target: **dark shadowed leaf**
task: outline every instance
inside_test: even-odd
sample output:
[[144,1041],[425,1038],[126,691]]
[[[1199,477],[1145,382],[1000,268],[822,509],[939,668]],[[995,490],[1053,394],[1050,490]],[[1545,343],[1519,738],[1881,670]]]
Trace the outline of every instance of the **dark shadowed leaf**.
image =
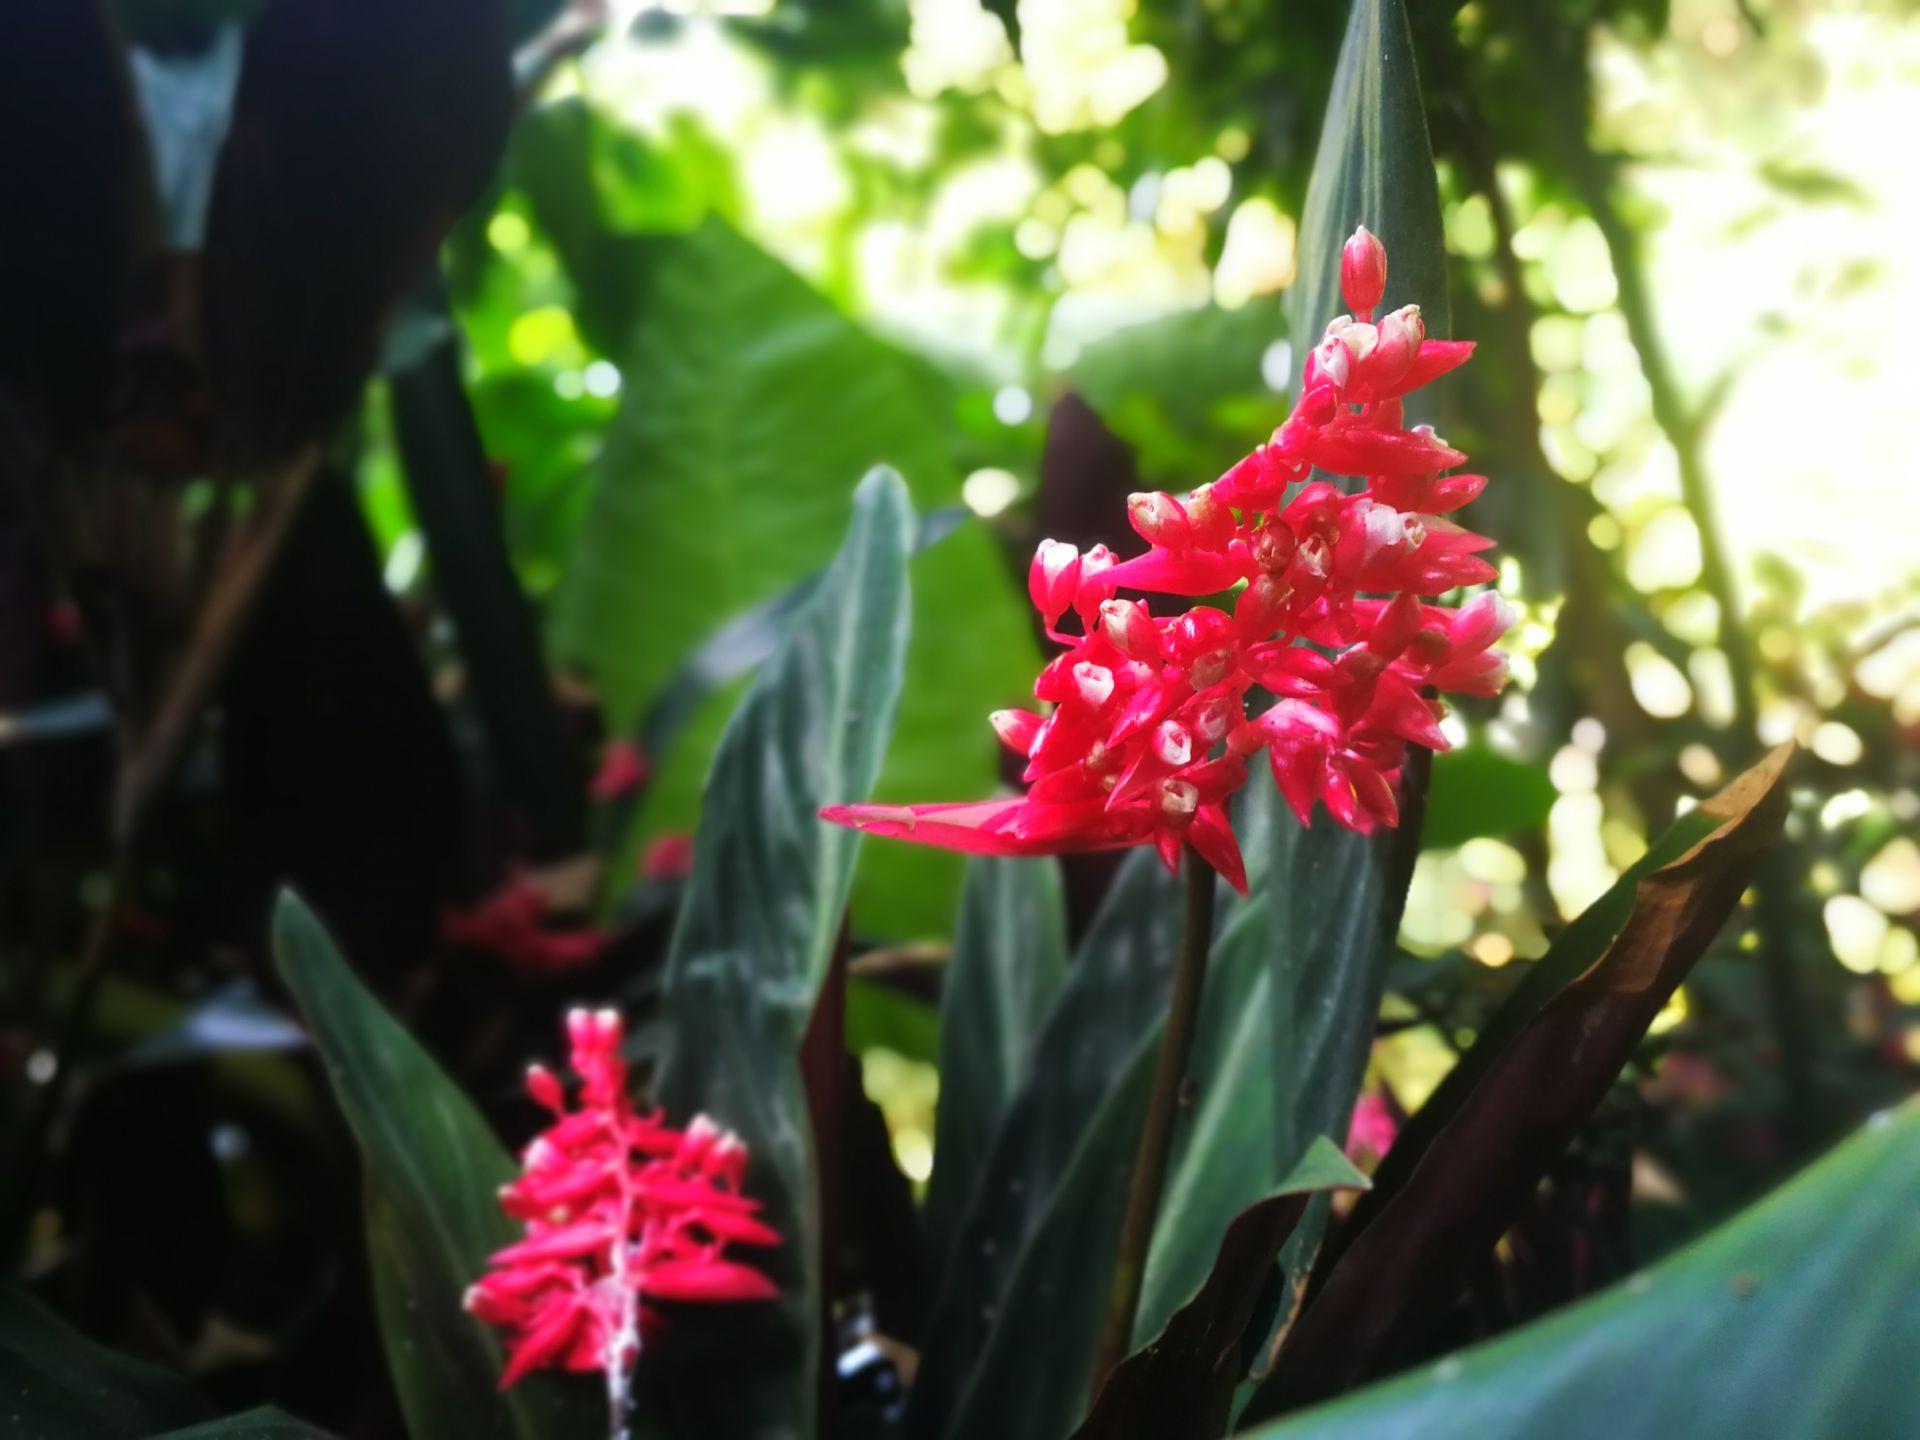
[[99,1436],[144,1435],[187,1423],[206,1412],[189,1383],[173,1374],[95,1344],[16,1286],[0,1286],[0,1432],[41,1440],[96,1440]]
[[1226,1431],[1234,1388],[1250,1364],[1263,1335],[1249,1333],[1263,1288],[1271,1281],[1280,1251],[1303,1215],[1312,1194],[1335,1189],[1364,1189],[1368,1182],[1335,1145],[1323,1138],[1316,1140],[1280,1192],[1257,1201],[1232,1220],[1219,1246],[1207,1278],[1194,1298],[1173,1314],[1160,1334],[1128,1358],[1107,1378],[1091,1414],[1075,1433],[1076,1440],[1215,1440]]
[[510,560],[494,480],[462,379],[460,340],[437,287],[416,302],[443,321],[441,337],[388,377],[395,434],[413,505],[431,562],[433,583],[454,623],[499,790],[525,824],[533,858],[545,860],[576,853],[586,840],[586,776],[582,759],[562,728],[534,618]]
[[379,332],[391,309],[431,261],[441,237],[481,190],[504,142],[511,104],[508,42],[499,0],[386,0],[382,4],[342,6],[331,0],[273,0],[248,32],[233,117],[216,175],[203,258],[206,358],[231,458],[242,465],[274,460],[321,436],[350,407],[375,359]]
[[1632,907],[1618,933],[1569,932],[1536,972],[1569,977],[1552,997],[1515,996],[1525,1018],[1497,1022],[1479,1044],[1494,1047],[1483,1061],[1455,1071],[1431,1100],[1436,1119],[1392,1148],[1396,1163],[1355,1213],[1353,1237],[1289,1336],[1271,1376],[1252,1400],[1249,1415],[1263,1418],[1334,1393],[1384,1367],[1406,1323],[1419,1323],[1449,1305],[1528,1195],[1599,1104],[1652,1020],[1730,915],[1785,818],[1783,774],[1792,747],[1784,746],[1699,808],[1716,826],[1683,854],[1631,881]]
[[[588,668],[615,725],[624,729],[658,699],[682,658],[724,622],[799,582],[827,561],[846,525],[848,478],[879,462],[897,467],[923,510],[956,502],[960,485],[941,438],[946,420],[913,362],[857,327],[792,272],[716,218],[689,234],[649,239],[646,282],[619,357],[626,376],[576,564],[559,606],[557,640],[564,655]],[[896,739],[876,798],[903,801],[974,798],[992,791],[998,747],[984,714],[998,705],[1019,703],[1038,664],[1031,633],[1005,564],[984,527],[964,526],[913,562],[918,617]],[[855,909],[861,932],[913,937],[941,931],[949,921],[961,871],[959,858],[915,847],[886,846],[865,855]],[[647,808],[655,829],[691,829],[722,711],[710,706],[663,763]]]
[[272,1407],[263,1407],[207,1423],[166,1432],[152,1440],[331,1440],[331,1434]]
[[1052,858],[1008,859],[981,857],[969,863],[953,950],[942,995],[939,1064],[941,1095],[936,1121],[935,1165],[924,1212],[929,1258],[936,1274],[944,1265],[991,1149],[994,1134],[1009,1104],[1030,1073],[1036,1036],[1066,972],[1067,946],[1059,869]]
[[100,0],[15,0],[0,9],[0,173],[5,173],[10,202],[0,233],[0,390],[14,419],[44,423],[57,431],[95,424],[102,418],[110,379],[113,347],[134,266],[144,249],[138,228],[148,207],[147,161],[123,58]]
[[365,1169],[370,1247],[388,1362],[411,1430],[417,1434],[499,1437],[503,1440],[555,1440],[596,1434],[604,1419],[599,1391],[595,1385],[538,1376],[503,1394],[497,1390],[502,1351],[493,1331],[464,1313],[463,1291],[484,1272],[489,1254],[516,1239],[516,1228],[498,1206],[497,1191],[517,1169],[473,1105],[355,977],[312,912],[290,892],[282,896],[273,924],[277,964],[312,1031],[337,1099],[358,1142]]
[[1543,825],[1558,793],[1542,767],[1499,753],[1479,743],[1435,756],[1432,766],[1422,847],[1426,849],[1446,849],[1478,837],[1501,837]]
[[1580,1305],[1496,1341],[1253,1433],[1252,1440],[1368,1440],[1404,1436],[1430,1440],[1610,1440],[1622,1436],[1687,1436],[1694,1440],[1786,1440],[1790,1437],[1893,1436],[1920,1433],[1920,1394],[1911,1371],[1920,1336],[1920,1106],[1886,1114],[1770,1198],[1660,1265]]
[[694,868],[669,955],[664,1004],[673,1049],[662,1061],[657,1096],[678,1120],[702,1110],[744,1137],[753,1155],[747,1185],[788,1242],[768,1263],[783,1292],[779,1301],[708,1315],[675,1316],[676,1363],[646,1377],[646,1414],[683,1434],[768,1436],[812,1434],[820,1352],[816,1188],[812,1139],[796,1056],[842,924],[858,836],[816,818],[821,805],[864,799],[881,768],[901,688],[908,627],[907,563],[914,525],[903,481],[884,469],[868,475],[855,494],[853,524],[837,558],[728,726],[709,778]]

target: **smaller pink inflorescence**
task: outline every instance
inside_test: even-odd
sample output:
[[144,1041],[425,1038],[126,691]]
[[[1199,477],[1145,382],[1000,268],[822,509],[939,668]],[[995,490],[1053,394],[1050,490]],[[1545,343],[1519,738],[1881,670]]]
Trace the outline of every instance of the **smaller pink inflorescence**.
[[555,1118],[523,1151],[524,1173],[500,1191],[502,1207],[526,1226],[526,1238],[492,1255],[489,1272],[467,1291],[466,1306],[476,1317],[508,1331],[503,1390],[538,1368],[604,1373],[612,1412],[624,1416],[644,1328],[652,1328],[651,1301],[740,1301],[772,1298],[778,1289],[761,1271],[726,1257],[728,1245],[777,1245],[780,1235],[757,1217],[760,1204],[740,1193],[749,1153],[740,1139],[701,1114],[683,1131],[668,1127],[657,1114],[636,1114],[628,1095],[623,1023],[616,1011],[574,1009],[566,1019],[572,1066],[583,1082],[571,1109],[562,1082],[543,1066],[529,1068],[526,1091]]
[[[1109,551],[1043,540],[1029,568],[1029,593],[1051,639],[1066,648],[1040,672],[1033,693],[1050,711],[1002,710],[991,717],[1001,741],[1026,760],[1023,797],[942,804],[829,806],[823,818],[885,836],[978,854],[1023,855],[1153,844],[1171,869],[1188,846],[1242,892],[1246,874],[1225,804],[1263,750],[1282,794],[1304,825],[1321,804],[1339,824],[1359,832],[1398,823],[1400,775],[1410,745],[1444,750],[1442,692],[1492,696],[1506,680],[1505,658],[1491,646],[1512,623],[1512,610],[1491,591],[1452,608],[1431,599],[1496,576],[1481,553],[1493,543],[1445,517],[1481,493],[1486,477],[1446,473],[1466,458],[1424,426],[1406,426],[1402,397],[1465,362],[1472,343],[1428,339],[1416,305],[1373,319],[1388,276],[1384,246],[1362,227],[1342,247],[1341,288],[1352,313],[1334,319],[1306,358],[1297,405],[1271,438],[1215,481],[1181,498],[1161,491],[1131,496],[1128,518],[1149,549],[1123,562]],[[1122,589],[1189,598],[1184,611],[1160,614]],[[1362,480],[1349,492],[1311,475],[1315,470]],[[1249,700],[1264,693],[1273,702],[1250,714]],[[1220,606],[1191,601],[1231,593]]]

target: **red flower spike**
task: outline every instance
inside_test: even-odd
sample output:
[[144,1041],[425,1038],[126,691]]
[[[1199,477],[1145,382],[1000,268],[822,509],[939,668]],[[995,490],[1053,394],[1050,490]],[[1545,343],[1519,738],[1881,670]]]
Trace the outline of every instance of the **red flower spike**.
[[612,800],[637,791],[651,776],[651,764],[643,748],[631,739],[619,739],[609,743],[603,750],[599,766],[589,785],[589,793],[593,799]]
[[555,1121],[525,1149],[523,1174],[500,1191],[503,1210],[526,1224],[526,1238],[493,1254],[488,1272],[466,1293],[466,1307],[476,1318],[507,1330],[508,1360],[500,1381],[502,1390],[542,1367],[604,1374],[611,1414],[624,1417],[652,1301],[707,1302],[766,1299],[779,1293],[766,1275],[724,1254],[728,1244],[773,1245],[781,1237],[753,1215],[759,1204],[740,1193],[748,1154],[742,1142],[701,1115],[683,1132],[633,1110],[627,1091],[623,1021],[614,1011],[574,1010],[566,1018],[572,1068],[583,1082],[572,1111],[560,1080],[542,1066],[529,1068],[528,1093]]
[[[1129,518],[1148,546],[1132,559],[1045,542],[1030,569],[1030,593],[1062,651],[1039,674],[1033,692],[1052,712],[998,711],[992,720],[1004,743],[1027,758],[1024,797],[952,804],[832,806],[824,818],[880,835],[978,854],[1023,855],[1151,844],[1175,868],[1189,845],[1237,887],[1246,881],[1225,808],[1254,754],[1265,748],[1280,790],[1304,824],[1319,804],[1356,831],[1398,823],[1398,784],[1409,745],[1445,749],[1436,690],[1491,695],[1505,679],[1504,657],[1491,647],[1512,617],[1498,597],[1482,596],[1453,611],[1422,600],[1494,576],[1485,539],[1441,517],[1479,495],[1485,477],[1445,473],[1465,458],[1424,426],[1407,427],[1401,397],[1466,360],[1471,343],[1427,339],[1418,307],[1405,306],[1374,321],[1387,274],[1384,248],[1361,229],[1342,251],[1342,289],[1352,314],[1336,317],[1307,357],[1296,407],[1267,443],[1185,498],[1159,491],[1130,496]],[[1117,589],[1202,598],[1237,591],[1225,609],[1200,603],[1158,618],[1141,602],[1115,597]],[[1281,699],[1250,721],[1245,697],[1256,684]],[[1350,492],[1308,477],[1315,468],[1361,480]],[[1080,616],[1082,634],[1059,634],[1053,627],[1069,605]]]

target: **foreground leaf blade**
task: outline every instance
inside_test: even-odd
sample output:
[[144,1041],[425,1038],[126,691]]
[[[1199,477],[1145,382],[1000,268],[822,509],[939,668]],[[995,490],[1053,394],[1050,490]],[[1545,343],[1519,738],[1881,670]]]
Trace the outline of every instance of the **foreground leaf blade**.
[[936,1121],[935,1166],[923,1215],[934,1274],[943,1268],[991,1149],[995,1129],[1030,1071],[1037,1033],[1066,973],[1067,947],[1060,873],[1054,860],[982,858],[969,864],[953,951],[942,995],[939,1064],[941,1095]]
[[669,954],[663,1004],[672,1048],[661,1064],[656,1095],[676,1117],[704,1111],[745,1139],[754,1160],[746,1185],[788,1243],[767,1264],[783,1293],[778,1301],[716,1314],[676,1314],[676,1363],[641,1376],[646,1415],[666,1416],[683,1433],[757,1436],[813,1433],[820,1346],[818,1199],[806,1102],[796,1057],[841,928],[859,835],[816,818],[820,806],[864,798],[880,770],[900,692],[908,627],[907,559],[914,539],[912,515],[900,477],[880,469],[864,479],[854,499],[854,523],[837,558],[729,724],[708,782],[695,865]]
[[349,969],[316,917],[298,898],[286,892],[275,911],[274,944],[278,967],[310,1028],[338,1101],[361,1150],[369,1195],[368,1220],[385,1348],[410,1431],[424,1435],[454,1434],[532,1440],[593,1435],[602,1418],[597,1388],[542,1376],[502,1393],[497,1390],[502,1364],[500,1346],[490,1329],[466,1315],[461,1301],[467,1286],[482,1274],[491,1253],[517,1238],[516,1228],[499,1208],[496,1191],[516,1169],[481,1115],[402,1026],[382,1008]]
[[1887,1436],[1920,1433],[1920,1390],[1913,1384],[1912,1359],[1920,1345],[1920,1107],[1912,1103],[1877,1120],[1771,1197],[1661,1264],[1581,1304],[1461,1355],[1250,1433],[1250,1440],[1367,1440],[1404,1435],[1429,1440],[1613,1440],[1617,1437],[1685,1435],[1695,1440],[1754,1440],[1758,1437]]
[[204,1412],[189,1383],[166,1371],[98,1345],[14,1285],[0,1286],[0,1429],[42,1440],[92,1440],[96,1436],[143,1434],[187,1423]]
[[1367,1180],[1328,1139],[1319,1138],[1279,1192],[1255,1202],[1234,1219],[1221,1240],[1210,1273],[1194,1298],[1174,1313],[1158,1336],[1123,1362],[1105,1381],[1091,1414],[1075,1433],[1075,1440],[1215,1440],[1226,1432],[1234,1389],[1253,1358],[1251,1351],[1261,1337],[1248,1334],[1263,1288],[1273,1280],[1275,1259],[1303,1216],[1313,1193],[1336,1189],[1365,1189]]
[[1444,241],[1437,185],[1411,33],[1402,0],[1353,0],[1314,164],[1299,235],[1300,269],[1285,303],[1296,356],[1316,342],[1328,322],[1346,309],[1339,290],[1340,249],[1355,227],[1363,224],[1382,241],[1391,259],[1381,314],[1408,303],[1420,304],[1429,335],[1444,336],[1449,328]]
[[1442,1121],[1423,1151],[1403,1160],[1353,1216],[1357,1232],[1289,1337],[1273,1373],[1250,1404],[1249,1415],[1262,1418],[1333,1393],[1383,1366],[1405,1326],[1444,1310],[1499,1237],[1517,1207],[1597,1107],[1654,1017],[1727,919],[1785,818],[1784,774],[1792,746],[1784,746],[1700,807],[1716,827],[1679,857],[1633,882],[1631,914],[1599,952],[1567,946],[1566,936],[1542,965],[1550,975],[1576,971],[1561,990],[1535,1009],[1531,995],[1517,997],[1532,1012],[1521,1022],[1490,1026],[1494,1052],[1432,1097]]

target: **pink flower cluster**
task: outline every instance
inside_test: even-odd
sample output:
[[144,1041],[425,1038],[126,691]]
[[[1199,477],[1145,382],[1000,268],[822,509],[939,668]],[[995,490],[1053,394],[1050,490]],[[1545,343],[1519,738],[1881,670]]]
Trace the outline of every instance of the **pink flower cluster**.
[[[1405,427],[1402,397],[1465,362],[1472,343],[1428,340],[1416,305],[1371,320],[1384,292],[1387,259],[1379,240],[1360,228],[1342,249],[1342,291],[1353,313],[1334,320],[1306,359],[1298,404],[1265,445],[1183,499],[1161,491],[1130,496],[1129,519],[1149,548],[1134,559],[1043,540],[1029,569],[1029,593],[1053,640],[1067,648],[1042,670],[1033,692],[1051,711],[1004,710],[991,717],[1001,740],[1026,760],[1024,797],[952,804],[830,806],[823,818],[883,835],[980,854],[1032,854],[1153,843],[1171,869],[1187,845],[1242,891],[1245,871],[1225,805],[1263,749],[1281,791],[1304,825],[1320,803],[1343,825],[1361,831],[1398,822],[1398,781],[1409,744],[1446,749],[1438,691],[1491,696],[1505,683],[1505,658],[1491,647],[1512,623],[1509,607],[1489,591],[1454,609],[1424,599],[1495,578],[1482,554],[1493,542],[1443,518],[1481,493],[1486,477],[1445,473],[1466,459],[1425,426]],[[1231,600],[1160,614],[1122,589],[1190,597],[1232,594]],[[1308,476],[1315,470],[1365,479],[1355,494]],[[1256,686],[1276,699],[1250,716],[1247,697]]]
[[773,1297],[778,1290],[762,1272],[725,1257],[728,1244],[774,1245],[780,1236],[757,1217],[759,1204],[740,1193],[748,1154],[740,1140],[701,1115],[683,1132],[634,1110],[628,1095],[622,1018],[613,1011],[573,1010],[566,1019],[572,1066],[583,1082],[571,1110],[559,1078],[541,1066],[528,1070],[527,1091],[554,1119],[524,1151],[524,1172],[501,1190],[502,1207],[526,1226],[526,1238],[492,1255],[489,1272],[468,1290],[465,1304],[477,1318],[508,1330],[509,1359],[500,1382],[503,1390],[538,1368],[604,1372],[614,1413],[624,1414],[631,1373],[641,1347],[644,1301],[750,1301]]

